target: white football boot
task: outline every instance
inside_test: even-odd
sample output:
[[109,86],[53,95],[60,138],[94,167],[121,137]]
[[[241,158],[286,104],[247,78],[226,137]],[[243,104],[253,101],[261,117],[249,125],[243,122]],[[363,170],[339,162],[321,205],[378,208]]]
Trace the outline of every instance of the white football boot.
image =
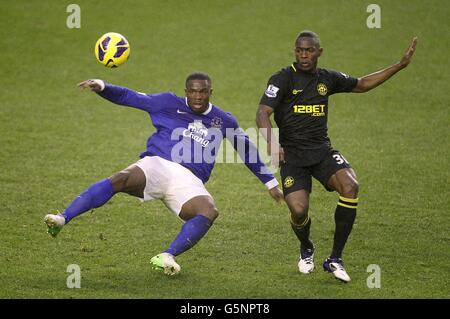
[[300,258],[298,264],[298,268],[301,273],[307,274],[311,273],[314,269],[315,265],[314,264],[314,247],[311,249],[301,249],[300,254]]
[[47,226],[48,227],[47,231],[52,237],[56,237],[61,230],[62,228],[65,224],[65,219],[62,215],[56,214],[58,215],[52,214],[47,214],[44,218],[44,222]]
[[337,279],[345,283],[350,282],[351,280],[344,267],[343,262],[341,258],[328,258],[324,261],[323,266],[324,270],[333,274],[336,278]]

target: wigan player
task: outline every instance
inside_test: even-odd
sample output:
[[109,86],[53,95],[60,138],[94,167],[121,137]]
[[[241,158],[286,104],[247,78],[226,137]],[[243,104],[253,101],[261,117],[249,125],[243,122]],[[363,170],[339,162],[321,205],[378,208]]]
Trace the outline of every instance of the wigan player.
[[261,99],[256,118],[258,127],[264,129],[269,147],[272,139],[270,115],[274,112],[274,119],[279,129],[279,142],[281,146],[276,150],[281,166],[281,175],[285,200],[291,212],[291,226],[300,242],[300,259],[298,265],[300,272],[308,274],[314,270],[314,246],[309,237],[311,222],[308,212],[312,180],[313,176],[329,191],[336,191],[340,194],[335,213],[335,228],[333,248],[331,254],[323,264],[324,270],[333,273],[336,278],[346,282],[351,281],[342,262],[342,252],[355,220],[358,201],[358,185],[355,173],[346,159],[340,152],[332,148],[327,131],[328,99],[330,95],[343,92],[366,92],[381,84],[409,64],[416,47],[417,39],[413,40],[400,62],[372,74],[355,79],[343,73],[316,67],[323,50],[318,35],[310,31],[302,31],[295,40],[295,52],[296,62],[276,73],[269,79],[267,88]]
[[[140,155],[140,160],[110,177],[93,184],[83,192],[60,214],[47,214],[44,219],[50,233],[54,238],[70,220],[85,212],[103,205],[117,193],[122,192],[144,200],[161,199],[168,208],[185,222],[177,236],[166,251],[153,257],[150,261],[154,268],[163,270],[165,274],[172,275],[178,273],[180,269],[174,258],[196,244],[207,232],[219,214],[212,197],[204,186],[210,176],[221,141],[225,136],[238,151],[247,166],[269,190],[270,195],[278,202],[284,198],[277,181],[260,159],[254,146],[240,128],[235,118],[209,102],[212,92],[210,76],[203,73],[193,73],[186,78],[185,97],[179,97],[172,93],[146,94],[105,83],[100,80],[89,80],[79,83],[80,88],[88,88],[114,103],[141,109],[149,114],[156,131],[147,141],[147,150]],[[237,147],[244,144],[245,148]]]

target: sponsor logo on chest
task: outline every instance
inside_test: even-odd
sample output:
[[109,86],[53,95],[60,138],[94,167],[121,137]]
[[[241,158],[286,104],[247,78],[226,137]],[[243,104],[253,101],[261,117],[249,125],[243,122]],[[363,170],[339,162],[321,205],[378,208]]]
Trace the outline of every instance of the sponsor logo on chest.
[[293,108],[294,113],[301,114],[310,114],[310,116],[314,116],[317,117],[321,116],[325,116],[325,104],[317,104],[313,105],[294,105]]
[[183,131],[183,136],[188,137],[199,143],[204,147],[207,147],[210,141],[205,138],[208,136],[208,129],[203,124],[201,120],[194,120],[194,122],[188,124],[188,128]]

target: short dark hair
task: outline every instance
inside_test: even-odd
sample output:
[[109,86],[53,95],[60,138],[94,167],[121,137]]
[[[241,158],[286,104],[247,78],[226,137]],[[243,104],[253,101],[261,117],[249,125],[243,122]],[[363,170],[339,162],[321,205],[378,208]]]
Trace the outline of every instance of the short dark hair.
[[320,48],[320,39],[318,35],[315,32],[307,30],[305,30],[300,32],[296,39],[295,44],[297,44],[298,40],[301,38],[308,37],[314,39],[315,43],[317,48]]
[[186,79],[185,84],[187,88],[187,83],[191,80],[207,80],[211,87],[212,86],[212,82],[211,79],[207,73],[201,72],[196,72],[189,74]]

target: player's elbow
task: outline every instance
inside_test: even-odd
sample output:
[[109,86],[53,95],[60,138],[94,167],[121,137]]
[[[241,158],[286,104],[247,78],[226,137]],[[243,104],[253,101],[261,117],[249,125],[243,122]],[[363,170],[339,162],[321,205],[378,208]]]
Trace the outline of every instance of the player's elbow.
[[256,117],[256,123],[259,128],[262,127],[264,127],[264,124],[268,122],[266,121],[269,121],[269,116],[271,116],[267,113],[268,112],[260,108],[257,110]]
[[364,78],[358,78],[358,81],[356,86],[353,90],[354,93],[364,93],[370,90],[371,88],[366,79]]

